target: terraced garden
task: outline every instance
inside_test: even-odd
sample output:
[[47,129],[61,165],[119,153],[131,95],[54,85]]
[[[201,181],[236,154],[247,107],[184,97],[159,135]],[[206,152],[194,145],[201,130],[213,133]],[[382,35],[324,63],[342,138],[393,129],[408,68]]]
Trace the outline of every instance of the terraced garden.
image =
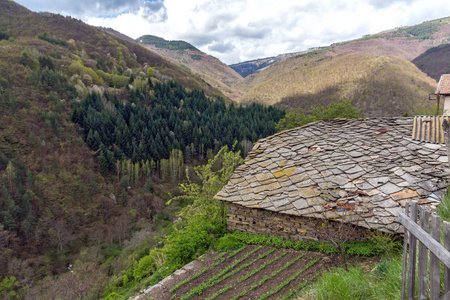
[[178,299],[182,300],[193,299],[289,299],[295,296],[317,276],[325,268],[336,266],[339,262],[337,257],[318,252],[296,251],[291,249],[275,248],[252,245],[246,245],[236,250],[222,253],[210,252],[204,255],[201,259],[186,266],[136,298],[134,299]]

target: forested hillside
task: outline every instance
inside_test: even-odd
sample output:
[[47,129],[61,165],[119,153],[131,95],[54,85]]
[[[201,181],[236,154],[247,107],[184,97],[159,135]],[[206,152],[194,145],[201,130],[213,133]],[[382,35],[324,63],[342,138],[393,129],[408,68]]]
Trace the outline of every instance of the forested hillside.
[[[163,204],[171,197],[167,194],[179,195],[178,184],[184,181],[186,167],[192,172],[192,167],[209,159],[225,144],[246,151],[256,139],[275,132],[275,123],[285,114],[280,110],[260,105],[244,107],[226,103],[220,93],[193,74],[178,67],[135,43],[115,37],[72,18],[44,13],[34,13],[9,0],[0,0],[0,145],[0,297],[42,298],[99,298],[110,281],[158,244],[154,238],[168,227],[181,203],[169,206]],[[192,180],[198,180],[194,173]]]
[[240,91],[232,87],[232,86],[243,80],[242,77],[230,67],[223,63],[218,59],[202,52],[187,42],[181,41],[168,41],[159,37],[149,35],[145,35],[136,40],[148,49],[164,57],[170,61],[184,69],[196,74],[212,86],[220,90],[224,95],[230,99],[235,100],[241,95]]
[[[253,104],[245,107],[232,105],[226,106],[223,99],[212,100],[207,98],[202,91],[194,90],[188,93],[180,84],[173,81],[153,85],[151,81],[139,84],[127,93],[126,103],[115,96],[101,95],[94,93],[86,95],[79,105],[75,105],[72,115],[72,121],[79,124],[87,134],[86,143],[94,151],[99,150],[100,166],[104,172],[117,171],[123,174],[119,169],[122,164],[117,163],[116,168],[116,161],[130,160],[134,164],[140,162],[140,168],[150,173],[155,170],[160,170],[165,175],[173,173],[176,178],[180,179],[184,173],[183,161],[190,161],[194,158],[205,157],[210,158],[224,146],[232,147],[235,141],[239,142],[236,149],[245,154],[258,139],[275,133],[275,123],[285,115],[281,110],[259,104]],[[175,170],[169,171],[169,161],[176,166]]]
[[441,74],[450,74],[450,44],[445,44],[435,47],[431,48],[426,51],[412,61],[417,67],[429,76],[437,81],[439,81]]

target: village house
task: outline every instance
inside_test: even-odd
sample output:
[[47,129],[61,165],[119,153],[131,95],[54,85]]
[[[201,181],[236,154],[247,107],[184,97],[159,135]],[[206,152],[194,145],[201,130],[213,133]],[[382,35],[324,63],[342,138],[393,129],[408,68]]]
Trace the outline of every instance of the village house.
[[438,142],[431,143],[412,136],[415,122],[413,118],[368,118],[366,119],[339,119],[319,121],[297,128],[284,131],[260,140],[256,143],[243,164],[236,169],[228,183],[214,198],[227,203],[227,225],[229,229],[261,234],[283,236],[293,239],[316,238],[311,226],[311,221],[323,218],[339,221],[346,216],[345,212],[357,212],[361,218],[344,220],[355,223],[360,230],[355,232],[353,239],[366,239],[366,230],[379,230],[390,233],[402,233],[402,228],[397,221],[397,212],[402,209],[407,200],[416,200],[434,210],[446,192],[450,171],[445,145]]
[[442,74],[440,78],[435,94],[437,95],[438,101],[443,103],[444,107],[443,111],[443,115],[449,116],[450,114],[450,74]]

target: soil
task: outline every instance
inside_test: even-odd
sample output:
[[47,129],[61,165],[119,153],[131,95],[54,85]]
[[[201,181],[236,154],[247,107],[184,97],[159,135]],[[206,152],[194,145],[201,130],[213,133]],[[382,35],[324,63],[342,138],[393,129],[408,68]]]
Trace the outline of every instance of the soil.
[[[230,258],[231,251],[226,253],[221,261],[220,254],[214,251],[209,252],[193,262],[176,271],[156,285],[151,287],[132,298],[136,300],[145,299],[166,300],[179,299],[188,293],[192,289],[206,282],[232,264],[237,260],[241,259],[253,250],[259,248],[256,252],[250,255],[225,273],[230,273],[246,264],[251,263],[234,274],[204,289],[201,293],[190,298],[195,300],[208,299],[220,290],[231,286],[231,288],[217,296],[215,299],[230,299],[247,289],[246,294],[238,299],[257,299],[262,295],[274,290],[281,283],[288,279],[300,270],[305,269],[300,275],[267,299],[278,299],[285,295],[292,289],[296,289],[299,285],[308,280],[308,284],[316,279],[318,274],[332,267],[341,265],[340,257],[332,256],[317,252],[296,251],[291,249],[278,249],[249,245],[247,248]],[[285,251],[286,254],[242,282],[236,281],[253,270],[257,269],[266,262],[281,256]],[[366,265],[373,265],[374,258],[351,257],[347,260],[353,263],[362,262]],[[169,291],[175,286],[182,281],[191,277],[205,268],[209,268],[203,274],[183,284],[173,292]],[[297,261],[277,274],[272,274],[300,255],[303,255]],[[258,256],[271,250],[275,250],[264,258],[258,259]],[[315,259],[319,260],[313,265],[305,270],[306,265]],[[268,277],[264,284],[258,285],[262,279]],[[253,284],[258,286],[250,291]],[[213,266],[214,262],[219,264]]]

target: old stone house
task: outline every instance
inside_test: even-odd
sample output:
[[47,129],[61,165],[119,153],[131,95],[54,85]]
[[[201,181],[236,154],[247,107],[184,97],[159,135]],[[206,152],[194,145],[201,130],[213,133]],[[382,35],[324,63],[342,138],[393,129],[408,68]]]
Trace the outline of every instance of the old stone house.
[[444,106],[443,114],[449,117],[450,113],[450,74],[442,74],[440,78],[435,94],[438,96],[439,101],[443,101],[442,102]]
[[243,164],[236,169],[228,183],[214,198],[227,203],[227,225],[229,229],[261,234],[284,236],[294,239],[311,238],[316,237],[310,226],[310,221],[320,217],[339,221],[347,210],[359,211],[362,219],[354,222],[363,230],[372,229],[393,233],[402,233],[401,227],[397,222],[397,213],[404,205],[407,200],[413,199],[424,205],[434,208],[439,204],[446,191],[450,170],[448,166],[446,150],[444,144],[433,144],[412,139],[413,118],[370,118],[353,120],[339,119],[315,122],[302,127],[284,131],[260,140],[256,143]]

